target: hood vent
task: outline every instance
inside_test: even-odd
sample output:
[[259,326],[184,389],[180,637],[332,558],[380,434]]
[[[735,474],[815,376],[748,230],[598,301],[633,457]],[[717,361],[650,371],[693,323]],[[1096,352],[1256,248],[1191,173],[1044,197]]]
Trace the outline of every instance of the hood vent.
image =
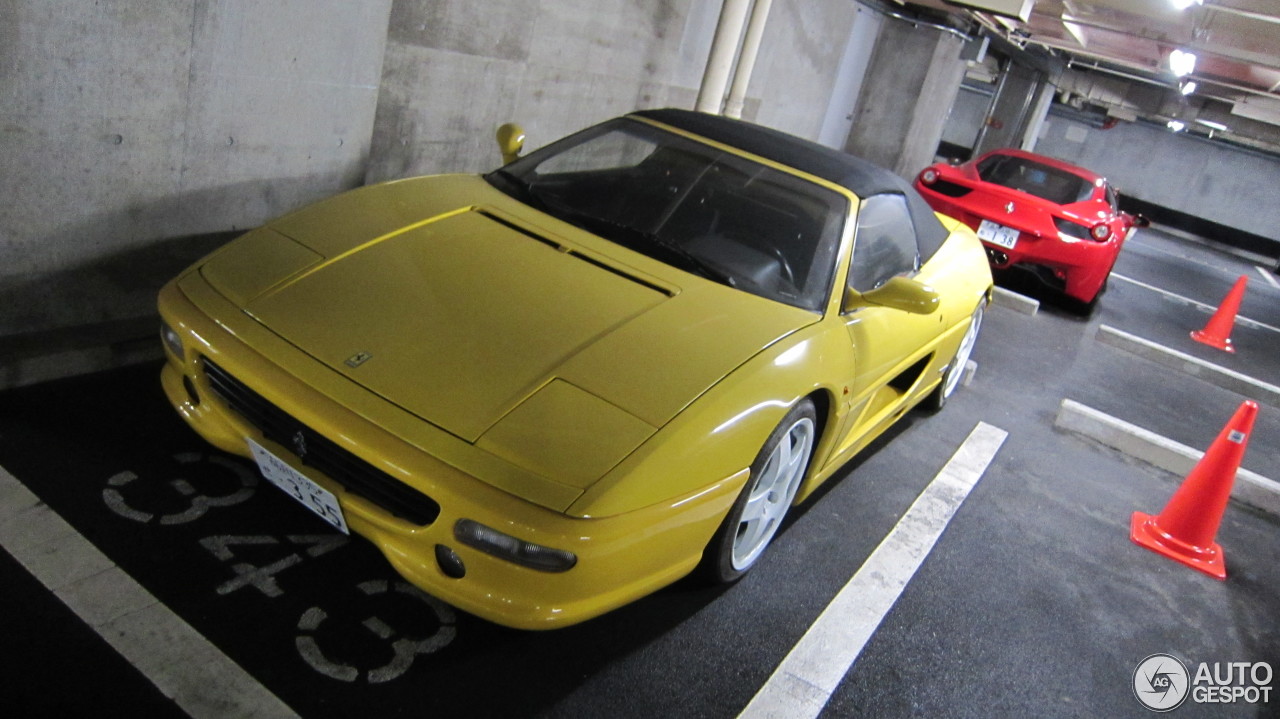
[[630,281],[673,298],[677,293],[669,287],[665,287],[601,260],[559,243],[549,238],[536,233],[527,228],[484,210],[476,210],[478,214],[521,234],[575,258],[624,278]]

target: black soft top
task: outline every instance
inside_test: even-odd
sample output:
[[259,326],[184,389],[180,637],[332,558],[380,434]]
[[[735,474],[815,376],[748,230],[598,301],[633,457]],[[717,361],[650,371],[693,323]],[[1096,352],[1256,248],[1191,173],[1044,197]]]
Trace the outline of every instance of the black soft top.
[[904,180],[888,170],[862,159],[795,136],[756,124],[712,114],[676,109],[640,110],[631,114],[677,128],[807,173],[847,188],[860,198],[881,194],[899,194],[905,196],[916,232],[922,261],[928,260],[950,235],[922,197]]

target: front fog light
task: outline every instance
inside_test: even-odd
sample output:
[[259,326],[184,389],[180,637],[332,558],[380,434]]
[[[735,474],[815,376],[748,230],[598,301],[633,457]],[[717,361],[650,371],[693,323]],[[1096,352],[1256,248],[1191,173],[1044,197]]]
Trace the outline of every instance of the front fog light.
[[496,557],[530,568],[547,572],[564,572],[575,566],[577,559],[573,553],[524,541],[468,519],[459,519],[455,525],[454,534],[457,539],[464,544]]
[[177,358],[183,359],[183,350],[181,338],[167,323],[162,322],[160,334],[163,342],[167,349]]

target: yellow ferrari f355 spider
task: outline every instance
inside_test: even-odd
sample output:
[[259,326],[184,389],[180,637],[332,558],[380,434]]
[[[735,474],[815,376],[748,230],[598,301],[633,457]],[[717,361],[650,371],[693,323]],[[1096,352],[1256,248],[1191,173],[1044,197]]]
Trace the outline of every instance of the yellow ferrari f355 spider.
[[486,176],[442,175],[388,182],[341,194],[254,229],[197,264],[162,289],[159,301],[168,360],[161,377],[169,401],[199,434],[226,451],[253,458],[265,476],[339,529],[365,536],[411,583],[462,609],[506,626],[535,629],[568,626],[632,601],[696,570],[715,581],[734,581],[758,562],[787,512],[911,407],[922,401],[939,408],[954,391],[977,335],[992,282],[981,243],[967,227],[932,212],[905,181],[859,159],[753,124],[681,110],[652,110],[613,119],[518,158],[522,133],[508,125],[498,133],[508,164]]

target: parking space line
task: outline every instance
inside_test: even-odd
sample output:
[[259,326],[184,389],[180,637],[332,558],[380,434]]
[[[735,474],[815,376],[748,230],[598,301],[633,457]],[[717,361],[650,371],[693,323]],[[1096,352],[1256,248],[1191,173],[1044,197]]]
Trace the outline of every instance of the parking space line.
[[196,719],[233,716],[260,719],[298,717],[290,708],[124,572],[6,470],[0,466],[0,545],[181,709]]
[[[1113,272],[1111,277],[1158,293],[1181,302],[1199,307],[1211,313],[1215,311],[1217,307],[1198,301],[1117,273]],[[1276,327],[1242,316],[1236,316],[1237,323],[1275,332],[1280,333],[1280,328]]]
[[1037,314],[1040,305],[1039,301],[1004,288],[996,286],[993,292],[992,305],[1000,307],[1006,307],[1022,314],[1033,316]]
[[1261,266],[1255,265],[1255,269],[1259,272],[1266,281],[1276,288],[1280,288],[1280,281],[1278,281],[1271,271]]
[[738,719],[775,718],[798,719],[818,716],[919,567],[1008,436],[1006,431],[980,421],[933,481],[924,490],[849,582],[843,587],[740,714]]
[[1104,324],[1098,327],[1094,337],[1097,341],[1131,353],[1135,355],[1199,378],[1217,386],[1275,407],[1280,407],[1280,387],[1145,339]]
[[[1204,452],[1187,446],[1068,398],[1063,398],[1053,425],[1108,446],[1124,454],[1184,478],[1204,456]],[[1232,498],[1270,514],[1280,516],[1280,483],[1241,467],[1237,470],[1231,490]]]

